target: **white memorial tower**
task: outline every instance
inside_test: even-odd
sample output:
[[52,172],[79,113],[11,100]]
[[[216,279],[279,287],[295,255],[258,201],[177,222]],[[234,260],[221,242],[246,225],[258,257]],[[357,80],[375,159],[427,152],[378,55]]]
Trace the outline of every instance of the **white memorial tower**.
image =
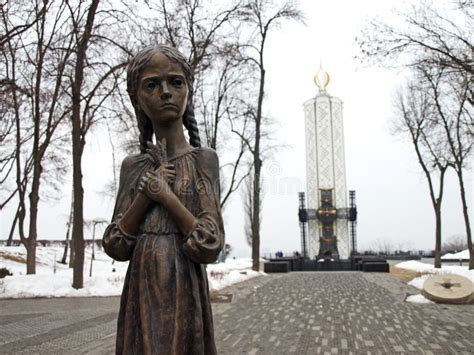
[[343,119],[343,103],[339,98],[329,95],[326,88],[330,80],[329,74],[320,68],[313,78],[319,91],[316,96],[308,100],[304,104],[306,147],[306,163],[308,227],[308,257],[329,260],[348,259],[350,255],[349,224],[347,212],[348,210],[346,182],[345,159]]

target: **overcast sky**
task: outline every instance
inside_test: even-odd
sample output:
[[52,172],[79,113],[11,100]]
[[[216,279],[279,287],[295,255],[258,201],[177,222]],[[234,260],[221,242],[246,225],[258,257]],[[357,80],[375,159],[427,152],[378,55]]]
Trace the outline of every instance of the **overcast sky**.
[[[344,103],[344,112],[347,188],[356,192],[359,215],[357,230],[359,250],[387,240],[395,247],[430,250],[434,248],[434,219],[426,182],[417,163],[410,143],[390,135],[389,122],[392,112],[392,93],[402,81],[403,73],[375,68],[362,68],[353,58],[357,51],[354,40],[366,20],[375,16],[387,17],[393,5],[401,6],[401,1],[305,1],[299,2],[306,16],[306,25],[287,23],[270,35],[265,53],[267,72],[267,97],[265,103],[266,112],[277,122],[274,135],[275,140],[289,146],[264,163],[265,194],[262,215],[261,254],[278,251],[291,252],[300,249],[300,233],[297,215],[299,191],[305,191],[305,148],[303,102],[317,94],[312,78],[320,63],[330,73],[331,81],[327,89],[329,94],[340,98]],[[107,140],[90,134],[84,160],[85,219],[102,218],[110,219],[114,203],[105,199],[99,193],[111,173],[112,162]],[[64,239],[70,196],[70,185],[66,183],[62,200],[40,204],[39,239]],[[458,189],[454,174],[447,176],[445,197],[443,203],[443,238],[458,234],[465,234]],[[236,193],[224,214],[227,238],[237,256],[250,256],[250,250],[245,241],[241,194]],[[1,217],[1,239],[7,238],[12,210],[5,210]],[[471,217],[473,180],[470,170],[465,178]]]

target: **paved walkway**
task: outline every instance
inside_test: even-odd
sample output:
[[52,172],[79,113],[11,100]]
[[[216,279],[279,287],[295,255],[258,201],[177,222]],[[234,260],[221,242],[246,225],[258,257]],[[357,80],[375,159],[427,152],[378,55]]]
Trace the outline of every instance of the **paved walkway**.
[[[401,353],[424,354],[471,354],[474,347],[474,305],[451,306],[441,305],[411,304],[403,302],[406,294],[415,291],[386,274],[348,273],[312,273],[308,272],[262,276],[230,287],[223,291],[235,294],[232,303],[213,304],[216,338],[219,354],[392,354]],[[119,300],[116,296],[111,298],[11,300],[0,300],[0,354],[111,354],[114,350],[115,325]]]

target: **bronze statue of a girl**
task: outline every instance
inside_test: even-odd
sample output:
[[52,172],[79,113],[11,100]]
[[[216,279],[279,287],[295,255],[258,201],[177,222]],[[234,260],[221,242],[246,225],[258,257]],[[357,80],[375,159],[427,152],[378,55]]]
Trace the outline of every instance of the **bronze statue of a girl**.
[[[116,354],[216,354],[214,339],[212,315],[205,264],[215,262],[222,248],[224,232],[220,208],[218,159],[215,150],[201,147],[192,101],[193,77],[191,69],[184,57],[174,48],[163,45],[144,48],[129,63],[127,74],[127,88],[136,114],[140,136],[140,154],[127,156],[122,163],[119,189],[112,221],[104,233],[103,246],[108,255],[119,261],[130,260],[122,294],[118,324],[116,346]],[[190,143],[186,142],[183,126],[187,129]],[[150,143],[155,136],[155,144]]]

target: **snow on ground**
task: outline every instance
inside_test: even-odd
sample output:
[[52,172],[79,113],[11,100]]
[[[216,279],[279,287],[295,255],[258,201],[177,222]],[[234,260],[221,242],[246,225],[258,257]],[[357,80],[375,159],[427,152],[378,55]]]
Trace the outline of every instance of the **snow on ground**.
[[421,290],[423,289],[423,285],[427,278],[431,276],[431,274],[424,274],[419,277],[415,278],[409,282],[407,283],[412,286],[413,286],[418,289]]
[[465,250],[457,253],[451,254],[453,253],[448,253],[442,256],[441,255],[441,259],[450,259],[459,260],[457,259],[465,260],[470,258],[468,249]]
[[[474,282],[474,270],[469,270],[467,266],[446,265],[442,265],[441,269],[434,268],[433,265],[423,263],[419,261],[412,260],[399,263],[395,265],[398,268],[406,269],[411,270],[417,272],[424,273],[419,277],[415,278],[408,283],[410,285],[422,290],[424,282],[430,275],[435,274],[456,274],[465,277]],[[414,303],[433,303],[420,294],[407,297],[406,301]]]
[[410,270],[422,273],[437,274],[457,274],[465,277],[471,280],[474,280],[474,270],[469,270],[467,264],[466,266],[450,265],[442,265],[441,269],[437,269],[432,265],[423,263],[419,261],[414,260],[410,260],[399,263],[395,265],[397,268],[401,268]]
[[434,302],[428,299],[421,294],[417,294],[415,295],[411,295],[406,298],[406,301],[412,303],[431,304],[435,303]]
[[[95,248],[95,256],[92,266],[92,277],[90,277],[92,249],[86,248],[84,267],[84,288],[79,290],[72,288],[72,269],[58,262],[62,259],[64,247],[37,247],[36,264],[36,275],[26,275],[26,249],[22,247],[0,247],[0,268],[6,267],[13,275],[0,279],[0,298],[64,297],[120,296],[129,262],[115,262],[100,249]],[[251,259],[229,259],[225,263],[213,264],[207,266],[210,288],[218,290],[229,285],[263,274],[251,270]]]
[[433,269],[433,266],[429,264],[423,263],[419,261],[414,260],[410,260],[408,261],[401,262],[394,265],[398,268],[401,268],[418,272],[428,272]]
[[252,266],[252,258],[239,258],[237,259],[227,259],[225,263],[211,264],[207,266],[207,270],[209,278],[210,288],[213,289],[218,290],[235,283],[264,274],[263,272],[258,272],[251,270]]

